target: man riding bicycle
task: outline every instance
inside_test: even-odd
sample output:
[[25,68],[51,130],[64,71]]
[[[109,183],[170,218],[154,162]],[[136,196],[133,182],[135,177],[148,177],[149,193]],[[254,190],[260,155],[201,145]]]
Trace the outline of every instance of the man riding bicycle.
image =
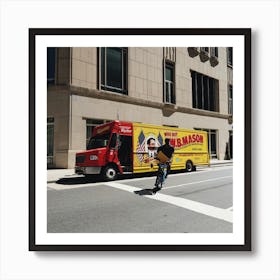
[[166,138],[165,140],[165,144],[159,147],[157,151],[157,156],[156,158],[159,162],[159,167],[157,179],[155,184],[155,188],[152,190],[154,194],[161,189],[162,185],[163,184],[159,184],[158,176],[160,175],[159,172],[163,172],[163,170],[161,170],[161,164],[164,164],[164,167],[167,166],[167,170],[165,174],[164,173],[165,178],[163,179],[166,179],[171,168],[170,164],[171,164],[173,156],[174,150],[175,149],[171,146],[170,145],[170,139]]

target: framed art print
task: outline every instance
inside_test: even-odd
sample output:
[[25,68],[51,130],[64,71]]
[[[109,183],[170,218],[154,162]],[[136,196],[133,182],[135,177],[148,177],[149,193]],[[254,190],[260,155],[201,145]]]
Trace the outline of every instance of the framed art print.
[[[251,29],[29,29],[29,145],[30,150],[29,167],[29,250],[34,251],[90,251],[251,251]],[[166,153],[166,146],[171,146],[172,153]]]

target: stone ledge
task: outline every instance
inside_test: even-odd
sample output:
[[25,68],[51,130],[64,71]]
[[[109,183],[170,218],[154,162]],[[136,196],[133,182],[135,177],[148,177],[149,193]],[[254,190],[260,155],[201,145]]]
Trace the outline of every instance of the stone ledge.
[[203,110],[191,108],[184,107],[176,105],[172,105],[153,101],[146,100],[116,93],[114,93],[107,91],[102,91],[73,86],[63,86],[56,85],[48,87],[48,92],[65,93],[81,96],[113,101],[118,102],[135,105],[154,108],[163,110],[167,110],[170,112],[178,112],[209,117],[219,118],[228,120],[230,116],[226,114],[222,114],[217,112]]

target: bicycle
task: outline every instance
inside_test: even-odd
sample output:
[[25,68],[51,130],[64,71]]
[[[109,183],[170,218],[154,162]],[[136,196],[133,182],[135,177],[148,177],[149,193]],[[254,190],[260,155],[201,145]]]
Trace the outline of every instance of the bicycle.
[[167,175],[168,168],[168,164],[166,163],[158,163],[158,168],[157,175],[155,183],[155,188],[153,190],[153,194],[154,194],[161,189],[166,179]]

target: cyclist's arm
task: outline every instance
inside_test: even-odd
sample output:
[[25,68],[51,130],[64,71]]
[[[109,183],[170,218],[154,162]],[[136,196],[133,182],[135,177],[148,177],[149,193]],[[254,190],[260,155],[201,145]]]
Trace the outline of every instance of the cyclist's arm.
[[168,161],[170,165],[172,164],[174,153],[173,153]]
[[151,169],[152,168],[154,168],[152,167],[158,165],[159,161],[156,157],[150,162]]

